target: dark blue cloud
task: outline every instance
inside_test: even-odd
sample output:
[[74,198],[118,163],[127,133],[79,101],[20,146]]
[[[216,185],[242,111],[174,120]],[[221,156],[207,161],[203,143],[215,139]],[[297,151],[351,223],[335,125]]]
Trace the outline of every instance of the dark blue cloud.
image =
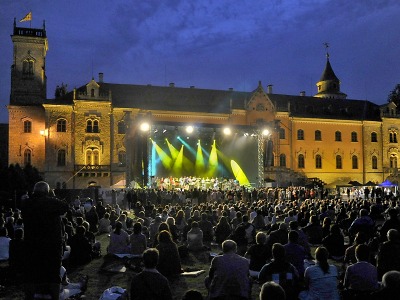
[[[104,72],[106,81],[114,82],[163,85],[174,81],[178,87],[193,85],[204,88],[253,90],[260,79],[265,84],[273,84],[276,93],[296,94],[304,89],[308,95],[316,93],[315,84],[322,72],[325,62],[325,49],[322,42],[329,42],[332,66],[342,83],[342,89],[351,98],[368,99],[377,103],[384,103],[390,90],[399,82],[398,36],[400,5],[399,0],[286,0],[220,1],[172,0],[164,1],[154,0],[138,1],[118,0],[114,1],[72,0],[66,2],[45,0],[28,2],[16,1],[3,1],[0,13],[0,41],[3,54],[0,58],[0,103],[7,105],[10,88],[9,70],[12,58],[12,44],[10,39],[13,17],[22,18],[31,8],[33,13],[32,27],[41,27],[42,19],[46,19],[49,47],[47,59],[48,96],[52,98],[56,84],[68,83],[70,89],[85,83],[99,72]],[[7,121],[6,108],[0,111],[0,121]],[[17,25],[29,26],[28,22]]]

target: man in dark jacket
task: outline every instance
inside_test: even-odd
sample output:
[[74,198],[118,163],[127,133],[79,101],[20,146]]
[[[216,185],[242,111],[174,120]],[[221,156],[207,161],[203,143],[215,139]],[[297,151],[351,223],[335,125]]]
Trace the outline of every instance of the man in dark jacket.
[[144,270],[138,274],[132,279],[131,284],[131,294],[130,296],[131,300],[140,300],[144,299],[149,300],[155,300],[159,299],[172,300],[172,295],[168,280],[167,278],[157,271],[156,267],[158,262],[159,254],[158,250],[154,248],[150,248],[145,250],[143,254]]

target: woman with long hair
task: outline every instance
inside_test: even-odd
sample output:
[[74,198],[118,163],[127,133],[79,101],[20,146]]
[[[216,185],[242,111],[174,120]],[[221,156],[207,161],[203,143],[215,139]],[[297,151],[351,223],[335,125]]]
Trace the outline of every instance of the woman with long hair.
[[164,230],[159,233],[158,238],[158,244],[156,248],[159,252],[159,259],[157,267],[157,270],[166,277],[176,275],[182,273],[182,270],[180,258],[177,245],[172,239],[172,237],[169,231]]
[[305,283],[307,290],[303,291],[299,294],[299,299],[304,300],[315,300],[319,299],[330,300],[340,300],[339,292],[337,287],[338,283],[338,272],[336,266],[332,265],[329,265],[328,260],[329,255],[328,250],[324,247],[318,247],[315,252],[316,261],[316,265],[311,266],[306,269],[304,277]]
[[224,216],[222,216],[219,220],[218,224],[215,227],[215,237],[216,243],[220,244],[228,238],[231,233],[232,232],[231,227],[228,221],[228,218]]

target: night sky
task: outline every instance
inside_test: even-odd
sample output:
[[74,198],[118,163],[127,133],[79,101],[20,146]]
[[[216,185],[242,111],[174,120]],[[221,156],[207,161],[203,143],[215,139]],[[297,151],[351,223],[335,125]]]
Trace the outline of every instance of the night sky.
[[[97,81],[99,72],[104,72],[104,82],[138,84],[167,85],[173,81],[177,87],[195,86],[199,88],[248,91],[255,90],[260,79],[265,88],[272,83],[274,93],[298,95],[300,91],[305,91],[307,95],[315,95],[317,83],[324,69],[326,58],[325,42],[329,43],[330,60],[335,73],[341,81],[341,89],[351,99],[366,99],[378,104],[386,103],[389,93],[400,80],[400,1],[396,0],[247,0],[242,1],[222,0],[116,0],[112,1],[98,0],[40,0],[34,1],[0,0],[0,123],[8,123],[8,115],[6,106],[9,102],[10,84],[10,68],[12,61],[12,45],[11,38],[14,16],[19,20],[31,10],[33,15],[32,28],[41,28],[45,19],[49,48],[47,58],[48,98],[53,98],[56,85],[68,84],[68,90],[84,85],[94,77]],[[30,28],[30,22],[22,22],[16,25]]]

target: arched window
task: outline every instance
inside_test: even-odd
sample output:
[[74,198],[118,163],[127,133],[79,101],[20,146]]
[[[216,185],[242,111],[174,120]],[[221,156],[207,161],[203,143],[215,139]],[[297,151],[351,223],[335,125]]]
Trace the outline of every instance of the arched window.
[[358,141],[357,138],[357,132],[351,132],[351,142],[357,142]]
[[23,122],[24,129],[23,127],[24,133],[31,133],[32,131],[32,122],[27,120]]
[[341,133],[340,131],[336,131],[335,134],[335,141],[341,141],[342,140]]
[[355,155],[353,155],[352,158],[352,169],[358,169],[358,157]]
[[59,150],[58,149],[57,156],[57,165],[60,166],[65,166],[66,164],[66,151],[63,149]]
[[391,143],[397,143],[397,133],[395,132],[390,132],[389,137],[390,144]]
[[315,140],[317,141],[321,141],[322,139],[322,135],[320,130],[316,130],[315,133]]
[[283,128],[279,128],[279,138],[281,139],[285,139],[285,129]]
[[282,167],[286,167],[286,155],[284,154],[280,154],[280,166]]
[[391,154],[390,159],[390,168],[398,169],[397,168],[397,156],[395,154]]
[[119,151],[118,154],[118,160],[119,166],[125,166],[126,164],[126,152],[124,151]]
[[86,152],[86,165],[99,165],[100,163],[100,153],[98,149],[94,148],[92,149],[88,149]]
[[372,169],[378,169],[378,160],[376,156],[372,156],[371,161],[372,159]]
[[124,121],[120,121],[118,124],[118,134],[125,134],[126,132],[126,128],[125,123]]
[[339,155],[337,155],[336,158],[336,169],[342,169],[342,157]]
[[96,120],[94,120],[93,123],[93,133],[99,133],[99,122]]
[[298,159],[298,168],[305,168],[305,161],[304,156],[303,154],[299,154]]
[[23,61],[23,75],[33,75],[34,73],[34,61],[31,59],[27,59]]
[[322,159],[321,155],[317,154],[319,155],[316,155],[315,160],[315,166],[317,169],[321,169],[322,167]]
[[377,133],[376,132],[372,132],[371,135],[371,142],[377,142]]
[[57,132],[66,132],[66,125],[67,123],[65,119],[58,119],[57,122]]
[[25,149],[24,154],[24,165],[32,164],[31,157],[32,157],[32,153],[30,149]]
[[87,125],[86,132],[89,133],[93,132],[93,124],[92,120],[87,120]]
[[86,132],[89,133],[99,133],[99,124],[98,120],[93,120],[89,119],[88,121],[87,119],[87,123]]
[[301,129],[300,128],[297,132],[297,139],[300,140],[304,140],[304,131]]

